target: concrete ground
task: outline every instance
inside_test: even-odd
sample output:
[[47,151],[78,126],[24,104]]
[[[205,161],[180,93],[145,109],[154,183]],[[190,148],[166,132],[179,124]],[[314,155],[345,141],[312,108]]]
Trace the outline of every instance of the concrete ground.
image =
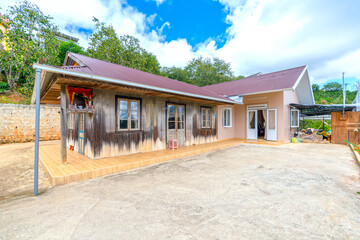
[[238,146],[187,158],[179,159],[149,167],[84,182],[55,187],[36,197],[28,197],[0,203],[0,239],[360,239],[360,195],[356,193],[360,190],[359,169],[348,146],[325,144],[293,144],[278,146],[248,145],[243,144]]
[[[29,196],[33,194],[34,174],[34,142],[30,142],[26,143],[0,144],[0,201],[6,199],[22,196]],[[41,166],[39,167],[39,191],[44,192],[47,188],[52,187],[46,175]],[[41,141],[41,145],[53,144],[60,141]]]

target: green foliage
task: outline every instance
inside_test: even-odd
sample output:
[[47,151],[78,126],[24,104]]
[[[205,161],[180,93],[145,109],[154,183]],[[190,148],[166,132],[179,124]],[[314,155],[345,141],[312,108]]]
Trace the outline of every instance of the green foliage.
[[96,25],[96,30],[90,37],[89,46],[87,50],[87,54],[91,57],[102,60],[148,72],[155,74],[160,74],[160,65],[155,55],[148,52],[140,46],[139,40],[133,36],[125,35],[119,37],[114,29],[111,25],[107,26],[102,22],[95,18],[93,20]]
[[64,61],[66,54],[68,51],[70,52],[82,54],[86,54],[85,53],[83,48],[72,41],[68,42],[61,42],[58,48],[58,53],[57,57],[58,59],[58,63],[62,65]]
[[[326,91],[320,90],[318,91],[313,91],[314,95],[315,103],[318,104],[342,104],[343,102],[343,94],[342,90],[332,91]],[[355,98],[357,92],[355,91],[346,91],[346,104],[351,104]]]
[[9,48],[9,50],[0,50],[0,71],[4,72],[8,83],[11,89],[14,90],[20,79],[23,78],[24,86],[32,89],[34,78],[34,69],[32,68],[32,64],[38,61],[52,65],[57,65],[58,61],[57,56],[57,47],[59,43],[55,36],[57,29],[57,27],[51,22],[52,18],[43,14],[38,7],[38,6],[25,0],[18,5],[11,6],[0,20],[3,25],[7,28],[6,32],[0,31],[0,40],[4,40]]
[[199,57],[200,58],[195,58],[190,61],[184,69],[175,67],[169,68],[163,67],[161,74],[166,77],[199,86],[202,86],[225,82],[243,78],[242,76],[235,77],[229,63],[225,62],[225,61],[215,57],[211,59]]
[[341,91],[342,89],[342,85],[336,82],[332,82],[325,84],[322,90],[325,91]]
[[320,89],[320,86],[317,84],[312,84],[312,88],[314,92],[317,91],[321,90]]
[[4,92],[10,89],[9,85],[5,82],[1,81],[0,84],[0,92]]
[[[307,119],[303,119],[305,120],[300,120],[300,128],[303,129],[313,128],[316,129],[323,129],[323,121],[321,120]],[[326,131],[332,130],[331,129],[331,120],[325,120],[324,129]]]
[[18,87],[17,89],[17,93],[18,92],[24,96],[26,97],[30,97],[32,94],[32,89],[28,87]]

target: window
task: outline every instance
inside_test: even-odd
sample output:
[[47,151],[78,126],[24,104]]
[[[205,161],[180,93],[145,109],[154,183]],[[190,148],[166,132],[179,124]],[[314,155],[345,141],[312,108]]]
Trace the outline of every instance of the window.
[[232,116],[231,111],[233,109],[229,108],[224,108],[223,111],[223,127],[231,127],[232,124],[231,119],[232,117],[231,114]]
[[75,121],[75,117],[74,113],[68,113],[68,120],[67,118],[68,124],[68,129],[74,129]]
[[201,107],[201,127],[204,128],[211,128],[211,108],[207,107]]
[[118,98],[118,112],[117,119],[118,129],[119,131],[132,130],[139,130],[140,128],[140,100],[134,99],[132,99]]
[[291,109],[291,127],[299,127],[299,110]]

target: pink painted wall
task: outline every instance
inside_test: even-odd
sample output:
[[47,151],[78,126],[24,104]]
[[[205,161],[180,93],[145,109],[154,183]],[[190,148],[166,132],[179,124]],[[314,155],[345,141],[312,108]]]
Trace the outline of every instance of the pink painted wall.
[[[246,121],[246,110],[249,105],[267,104],[267,108],[273,108],[277,109],[277,135],[279,141],[290,142],[290,110],[289,103],[298,103],[298,99],[296,93],[293,91],[285,91],[283,92],[278,92],[245,96],[244,96],[242,105],[237,104],[233,106],[227,106],[223,105],[218,107],[218,130],[218,140],[229,138],[241,138],[246,139],[247,134]],[[233,120],[232,127],[228,128],[224,128],[222,125],[223,115],[221,110],[225,107],[230,107],[233,109],[232,116]]]
[[[235,122],[234,105],[219,105],[217,109],[217,114],[218,124],[217,129],[218,127],[218,140],[231,138],[235,138]],[[232,110],[232,126],[230,127],[224,127],[223,124],[223,109],[225,108],[231,108]]]
[[297,95],[295,91],[284,91],[284,124],[285,136],[287,136],[287,139],[289,142],[292,136],[293,138],[292,134],[298,129],[296,128],[290,128],[290,108],[289,104],[294,103],[299,103],[299,101]]

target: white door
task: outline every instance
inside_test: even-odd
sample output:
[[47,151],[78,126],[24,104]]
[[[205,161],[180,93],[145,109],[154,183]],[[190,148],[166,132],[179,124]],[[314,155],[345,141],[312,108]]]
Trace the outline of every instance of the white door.
[[257,110],[248,110],[247,113],[247,139],[257,139],[258,124],[257,118],[258,120],[257,114]]
[[267,131],[267,140],[273,141],[277,141],[277,109],[267,109],[267,121],[266,125]]

